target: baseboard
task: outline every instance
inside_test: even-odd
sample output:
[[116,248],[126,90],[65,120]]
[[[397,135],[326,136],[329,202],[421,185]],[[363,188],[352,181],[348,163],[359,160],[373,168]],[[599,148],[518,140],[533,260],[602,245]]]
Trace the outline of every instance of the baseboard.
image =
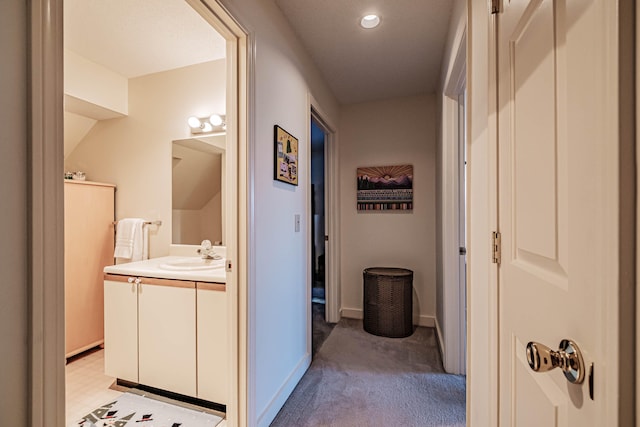
[[[363,310],[354,308],[342,308],[340,311],[341,317],[349,318],[354,319],[363,319]],[[436,323],[436,320],[434,316],[425,315],[421,315],[418,317],[417,324],[418,326],[431,327],[435,327]]]
[[276,416],[310,365],[311,361],[311,356],[308,352],[300,361],[291,373],[263,411],[257,416],[257,427],[268,427]]
[[342,317],[353,319],[357,319],[362,320],[363,318],[363,309],[343,308],[340,311],[341,318]]
[[419,316],[418,324],[419,326],[430,327],[435,327],[436,324],[436,320],[434,316],[422,315]]

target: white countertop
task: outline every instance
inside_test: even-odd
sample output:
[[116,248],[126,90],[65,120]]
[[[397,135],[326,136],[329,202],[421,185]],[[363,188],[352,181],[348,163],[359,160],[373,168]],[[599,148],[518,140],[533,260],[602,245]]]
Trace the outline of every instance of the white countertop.
[[193,281],[216,283],[226,283],[226,272],[224,267],[204,270],[169,270],[158,267],[162,264],[185,260],[196,260],[200,259],[199,257],[167,256],[147,260],[108,266],[104,268],[104,272],[110,274],[159,278]]

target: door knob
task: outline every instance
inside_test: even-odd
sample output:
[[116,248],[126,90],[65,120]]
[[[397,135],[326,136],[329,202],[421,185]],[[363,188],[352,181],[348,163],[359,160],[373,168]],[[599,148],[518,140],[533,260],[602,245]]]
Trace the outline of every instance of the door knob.
[[563,339],[560,343],[558,352],[544,345],[536,342],[530,342],[527,344],[526,351],[527,360],[532,370],[536,372],[546,372],[558,367],[561,368],[567,380],[572,383],[576,384],[580,384],[584,381],[585,373],[585,365],[580,351],[576,343],[570,340]]

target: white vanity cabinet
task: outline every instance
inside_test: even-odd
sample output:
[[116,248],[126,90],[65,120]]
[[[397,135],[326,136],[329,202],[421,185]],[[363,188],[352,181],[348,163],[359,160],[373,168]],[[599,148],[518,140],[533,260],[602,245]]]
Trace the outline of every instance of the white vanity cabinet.
[[224,284],[197,282],[197,354],[198,398],[223,404],[227,404],[227,400],[229,384],[229,352],[227,310],[227,304]]
[[105,373],[116,378],[222,404],[227,404],[229,383],[229,358],[227,308],[225,284],[130,276],[105,273],[104,278],[105,316]]

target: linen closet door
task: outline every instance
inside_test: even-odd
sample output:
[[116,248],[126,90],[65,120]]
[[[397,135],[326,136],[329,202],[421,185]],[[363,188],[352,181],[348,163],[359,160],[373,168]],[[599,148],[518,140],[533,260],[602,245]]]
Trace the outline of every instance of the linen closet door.
[[66,358],[74,355],[103,343],[104,339],[104,311],[103,270],[105,266],[113,264],[114,238],[114,199],[115,185],[77,181],[65,181],[64,191],[65,261],[65,300]]

